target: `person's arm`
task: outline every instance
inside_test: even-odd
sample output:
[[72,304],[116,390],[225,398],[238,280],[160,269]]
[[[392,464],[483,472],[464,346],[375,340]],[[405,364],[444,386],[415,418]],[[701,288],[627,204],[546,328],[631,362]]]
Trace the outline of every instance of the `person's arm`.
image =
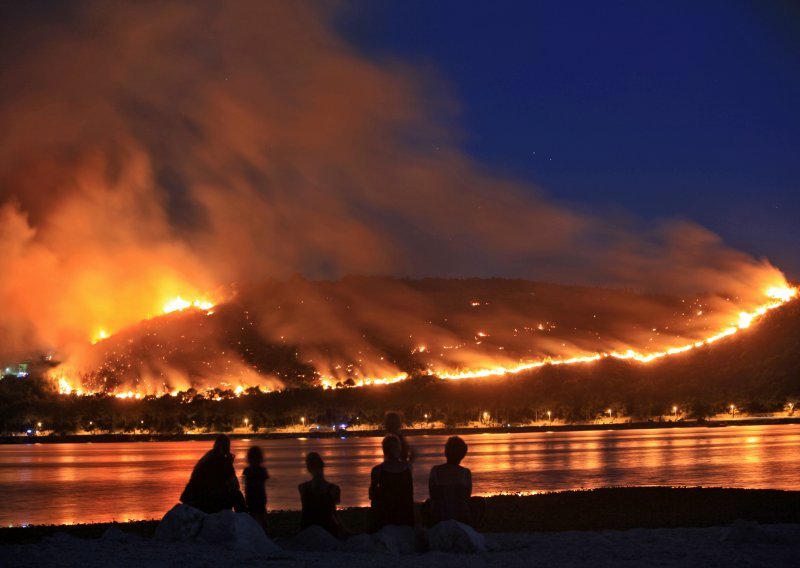
[[436,484],[436,466],[433,466],[430,471],[428,483],[429,489],[429,495],[432,499],[434,495],[434,488]]
[[338,486],[339,485],[331,484],[331,496],[334,503],[338,505],[340,503],[341,497],[340,487]]
[[465,468],[465,479],[466,491],[467,497],[470,497],[472,492],[472,485],[471,470]]

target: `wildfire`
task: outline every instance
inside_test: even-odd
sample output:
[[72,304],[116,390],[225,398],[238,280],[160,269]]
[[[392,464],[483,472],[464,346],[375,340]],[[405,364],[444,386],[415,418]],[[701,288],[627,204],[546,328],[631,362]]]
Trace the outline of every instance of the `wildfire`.
[[[483,368],[449,370],[430,366],[427,374],[446,380],[453,380],[513,375],[549,365],[566,365],[590,363],[610,358],[637,362],[645,364],[669,356],[687,352],[716,342],[749,327],[768,312],[783,305],[798,296],[798,288],[787,287],[769,287],[764,293],[768,301],[752,310],[739,312],[738,317],[726,327],[704,338],[658,351],[643,351],[632,348],[622,351],[597,352],[558,357],[548,357],[507,366],[503,365],[488,365]],[[386,385],[405,380],[409,375],[400,371],[376,376],[369,374],[352,377],[348,380],[328,374],[320,376],[319,384],[326,389],[348,386]],[[179,296],[165,303],[163,313],[194,309],[207,311],[214,307],[213,303],[204,299],[186,300]],[[83,394],[82,390],[73,386],[64,376],[57,378],[59,392],[63,394]],[[143,393],[130,390],[113,394],[119,399],[140,399],[144,397]],[[104,340],[111,335],[101,328],[93,337],[92,343]],[[235,397],[243,396],[249,387],[239,383],[232,392]],[[428,346],[418,345],[411,352],[421,354],[431,351]],[[475,338],[479,342],[490,335],[484,331],[475,332]],[[170,392],[173,397],[178,392]]]
[[646,353],[632,349],[621,352],[603,352],[593,353],[567,358],[547,358],[535,361],[521,363],[512,367],[499,366],[482,369],[437,372],[432,370],[430,374],[435,375],[442,379],[454,380],[509,375],[549,365],[564,365],[593,362],[609,357],[622,360],[629,360],[646,363],[668,356],[686,352],[715,342],[750,326],[754,320],[771,310],[777,308],[791,300],[797,295],[797,289],[789,287],[772,287],[765,290],[765,295],[771,301],[760,306],[751,312],[740,312],[738,321],[721,331],[706,338],[687,344],[666,349],[658,352]]
[[[215,303],[204,298],[200,298],[189,301],[180,296],[178,296],[165,302],[162,308],[162,314],[167,314],[179,311],[183,311],[189,309],[196,309],[208,312],[215,307]],[[95,344],[109,338],[113,334],[108,332],[105,328],[100,328],[91,336],[91,343]]]
[[797,293],[797,288],[787,287],[771,287],[766,290],[766,294],[769,298],[780,301],[780,303],[785,303],[795,297]]
[[94,344],[106,339],[110,336],[106,330],[104,329],[99,329],[94,335],[91,340],[91,343]]
[[177,297],[166,302],[163,307],[163,313],[168,314],[177,311],[182,311],[191,308],[195,308],[203,311],[207,311],[213,308],[215,304],[205,299],[196,299],[191,301],[183,299],[181,296],[177,296]]
[[[376,385],[387,385],[402,381],[408,378],[408,373],[401,372],[393,375],[382,377],[362,377],[355,380],[352,386],[357,387]],[[320,379],[320,383],[324,389],[329,389],[336,388],[337,385],[341,384],[341,380],[331,376],[325,376]]]

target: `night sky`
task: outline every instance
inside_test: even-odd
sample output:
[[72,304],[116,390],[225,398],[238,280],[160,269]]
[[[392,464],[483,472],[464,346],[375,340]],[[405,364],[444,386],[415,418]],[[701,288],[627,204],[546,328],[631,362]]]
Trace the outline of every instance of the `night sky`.
[[532,181],[550,195],[579,207],[628,211],[647,219],[674,217],[696,220],[723,236],[730,244],[769,259],[795,279],[800,278],[800,259],[795,248],[800,236],[800,8],[791,2],[687,1],[651,2],[585,0],[480,2],[408,0],[381,2],[359,0],[343,11],[338,26],[365,54],[378,60],[398,59],[435,68],[461,106],[457,118],[465,149],[493,170]]

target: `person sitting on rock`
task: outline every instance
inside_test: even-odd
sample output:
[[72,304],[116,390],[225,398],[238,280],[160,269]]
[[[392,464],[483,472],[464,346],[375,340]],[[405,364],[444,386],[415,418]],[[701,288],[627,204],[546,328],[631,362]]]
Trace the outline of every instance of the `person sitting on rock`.
[[230,451],[230,440],[227,435],[221,434],[216,438],[212,449],[205,454],[196,464],[189,480],[180,498],[182,503],[196,508],[206,513],[215,513],[220,511],[233,509],[238,512],[244,511],[245,505],[233,464],[234,458]]
[[270,477],[267,469],[263,466],[264,458],[262,450],[259,446],[253,446],[248,449],[247,458],[248,466],[244,469],[243,474],[245,493],[246,511],[267,531],[267,514],[266,509],[267,499],[265,483]]
[[377,530],[388,525],[397,525],[414,526],[413,478],[410,464],[402,458],[402,442],[396,435],[388,435],[383,439],[382,446],[385,461],[371,469],[371,483],[369,489],[369,497],[371,501],[372,529]]
[[446,463],[435,466],[431,469],[429,477],[429,486],[430,500],[424,506],[426,524],[432,526],[441,521],[452,519],[472,526],[480,514],[479,510],[483,504],[483,500],[471,500],[472,485],[471,470],[460,465],[467,453],[468,447],[462,438],[454,436],[448,439],[445,445],[445,451]]
[[306,455],[306,467],[311,476],[310,480],[300,484],[298,488],[300,494],[302,507],[301,522],[301,530],[316,525],[321,526],[337,538],[345,536],[345,532],[339,520],[336,509],[340,501],[340,486],[328,482],[324,477],[324,461],[318,452],[311,452]]

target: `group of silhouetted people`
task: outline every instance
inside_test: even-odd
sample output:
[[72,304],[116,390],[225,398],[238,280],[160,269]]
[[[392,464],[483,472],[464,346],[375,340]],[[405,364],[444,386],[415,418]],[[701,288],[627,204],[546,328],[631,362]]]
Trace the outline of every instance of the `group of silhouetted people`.
[[[243,496],[233,464],[234,458],[230,450],[230,439],[223,434],[216,438],[213,448],[197,462],[180,500],[184,503],[208,513],[230,510],[249,513],[266,531],[267,527],[266,505],[267,499],[265,484],[269,478],[261,448],[257,446],[250,447],[247,454],[248,466],[243,470],[244,492]],[[391,412],[386,415],[386,437],[382,440],[383,461],[372,469],[369,490],[371,505],[371,530],[375,531],[387,525],[415,526],[412,466],[413,452],[401,432],[402,420],[399,413]],[[473,526],[482,513],[482,501],[471,497],[472,483],[470,470],[460,465],[468,450],[467,444],[458,436],[449,437],[445,445],[446,463],[432,467],[429,478],[430,499],[423,504],[422,511],[423,522],[429,526],[450,518]],[[346,536],[347,532],[342,525],[337,514],[337,507],[341,499],[340,487],[327,481],[324,475],[325,463],[318,452],[306,454],[305,463],[310,479],[298,486],[302,508],[301,530],[317,524],[336,537]]]

